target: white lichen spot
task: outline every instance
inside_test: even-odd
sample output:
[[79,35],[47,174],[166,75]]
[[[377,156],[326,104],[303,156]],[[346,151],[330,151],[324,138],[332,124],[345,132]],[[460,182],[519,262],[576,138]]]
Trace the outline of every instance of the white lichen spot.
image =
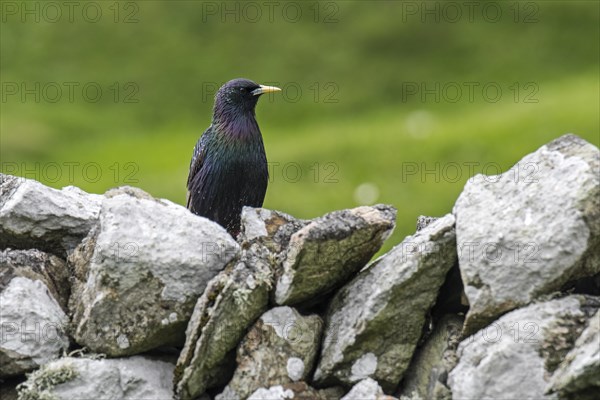
[[246,279],[246,284],[248,288],[252,290],[256,288],[257,284],[256,285],[256,281],[253,275],[249,275]]
[[120,349],[125,349],[131,346],[130,345],[128,338],[123,334],[122,334],[117,337],[117,343]]
[[377,367],[377,362],[378,360],[376,355],[372,353],[366,353],[357,360],[354,363],[351,368],[351,372],[350,381],[354,382],[370,377],[376,371]]
[[291,380],[295,382],[302,379],[304,373],[305,367],[304,363],[301,358],[292,357],[288,359],[286,368],[288,376]]
[[173,312],[169,315],[169,322],[173,323],[177,321],[178,320],[178,316],[177,313]]
[[248,398],[248,400],[280,400],[293,399],[294,395],[293,391],[289,389],[285,389],[281,386],[273,386],[268,389],[262,388],[257,390],[252,394]]

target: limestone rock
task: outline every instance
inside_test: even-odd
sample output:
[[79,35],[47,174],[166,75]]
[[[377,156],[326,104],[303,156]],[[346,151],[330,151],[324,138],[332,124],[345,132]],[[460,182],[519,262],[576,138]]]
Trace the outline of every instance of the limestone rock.
[[400,244],[365,268],[356,278],[338,291],[327,310],[326,325],[320,360],[314,378],[319,385],[341,384],[349,386],[369,377],[377,380],[384,390],[391,391],[396,387],[409,364],[418,341],[428,312],[433,305],[447,273],[456,261],[454,217],[449,214],[430,224],[414,235],[408,237]]
[[223,228],[211,221],[193,214],[184,208],[166,200],[147,199],[135,192],[107,196],[103,201],[98,223],[68,259],[76,274],[69,308],[73,315],[73,337],[80,344],[94,351],[112,356],[118,356],[135,354],[164,345],[183,344],[185,330],[197,299],[203,292],[209,280],[222,270],[238,253],[239,247]]
[[15,276],[19,276],[41,281],[48,289],[51,295],[61,306],[66,312],[70,293],[69,281],[70,275],[67,265],[62,259],[53,255],[35,249],[21,250],[6,249],[0,252],[0,285],[7,282]]
[[31,374],[26,382],[18,387],[20,400],[48,399],[59,400],[86,399],[109,399],[114,400],[147,399],[173,399],[172,382],[174,365],[168,362],[152,360],[141,356],[135,356],[130,358],[114,359],[96,359],[67,357],[54,361]]
[[57,358],[69,347],[68,328],[68,318],[60,303],[64,304],[67,300],[68,292],[64,293],[63,288],[67,287],[66,266],[64,262],[56,257],[37,250],[5,250],[0,253],[0,324],[2,336],[0,343],[0,377],[19,375],[32,370]]
[[534,304],[508,313],[490,325],[462,341],[458,349],[459,362],[449,375],[448,383],[455,399],[511,398],[558,399],[557,395],[549,392],[552,374],[575,344],[576,340],[587,325],[590,317],[596,313],[600,307],[600,298],[577,295],[572,295],[567,297]]
[[242,212],[241,221],[241,232],[237,239],[244,247],[244,244],[256,243],[265,247],[272,253],[275,263],[281,263],[281,253],[285,251],[289,243],[291,236],[297,231],[309,223],[311,221],[300,220],[281,212],[260,208],[244,207]]
[[291,383],[305,380],[313,368],[321,334],[322,323],[320,318],[316,315],[302,316],[295,310],[289,307],[278,307],[265,312],[250,330],[240,345],[237,355],[237,368],[233,377],[225,389],[216,399],[222,400],[245,399],[256,390],[261,388]]
[[395,398],[385,395],[382,389],[376,381],[370,378],[366,378],[355,385],[341,400],[391,400]]
[[527,304],[543,295],[560,289],[566,282],[600,273],[600,153],[597,147],[574,135],[564,135],[525,157],[507,172],[497,176],[477,175],[467,183],[454,208],[460,269],[470,307],[465,324],[465,333],[471,334],[506,312]]
[[335,211],[312,221],[297,231],[291,236],[286,254],[279,272],[274,298],[277,304],[294,305],[326,295],[346,282],[366,264],[391,234],[395,226],[396,211],[392,206],[377,205],[371,207],[365,206],[347,210]]
[[186,332],[186,342],[179,359],[175,374],[176,391],[181,399],[192,399],[201,394],[208,388],[221,384],[225,385],[235,369],[235,349],[247,330],[267,308],[270,289],[272,285],[272,274],[263,248],[255,244],[243,252],[242,257],[238,262],[234,262],[210,281],[204,293],[197,302]]
[[88,233],[98,218],[102,196],[86,193],[73,186],[66,187],[61,190],[53,189],[33,180],[0,174],[0,249],[10,247],[23,249],[36,248],[62,256],[73,249]]
[[340,388],[331,388],[319,390],[312,388],[304,382],[295,382],[282,385],[273,386],[269,388],[261,388],[255,391],[247,400],[283,400],[287,399],[302,400],[338,400],[342,397],[343,393]]

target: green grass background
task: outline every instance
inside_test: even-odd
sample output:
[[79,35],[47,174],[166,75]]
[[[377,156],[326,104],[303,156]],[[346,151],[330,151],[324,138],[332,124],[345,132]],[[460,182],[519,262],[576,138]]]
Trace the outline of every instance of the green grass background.
[[[355,189],[364,182],[377,189],[376,202],[389,203],[398,208],[398,226],[386,249],[414,231],[417,215],[441,215],[450,211],[470,173],[506,170],[526,154],[564,133],[572,132],[599,146],[599,46],[600,7],[597,1],[493,2],[494,10],[482,11],[488,2],[476,2],[472,19],[463,3],[456,1],[463,16],[453,23],[455,12],[444,2],[358,1],[330,2],[295,2],[289,7],[300,8],[302,16],[293,21],[283,16],[284,1],[279,3],[270,19],[266,2],[254,2],[262,12],[260,19],[240,2],[144,1],[136,2],[96,2],[103,14],[97,23],[88,22],[76,8],[72,23],[65,16],[58,23],[10,14],[3,3],[0,66],[3,95],[0,114],[2,171],[35,178],[55,188],[73,184],[96,194],[128,182],[153,194],[183,204],[189,161],[194,144],[211,120],[212,96],[205,88],[239,76],[289,87],[289,92],[261,99],[256,112],[273,172],[264,207],[282,210],[300,218],[312,218],[336,209],[358,206]],[[37,81],[42,87],[50,82],[98,83],[104,92],[98,102],[85,101],[77,87],[70,102],[66,90],[56,103],[7,93],[10,84],[34,86]],[[445,97],[410,95],[405,89],[412,81],[430,88],[454,82],[465,89],[457,102]],[[125,83],[133,82],[139,90],[136,103],[116,102],[109,87],[117,81],[121,97],[128,92]],[[497,102],[486,101],[480,88],[489,82],[501,86],[502,94]],[[468,99],[465,82],[477,82],[473,100]],[[534,104],[523,100],[535,87]],[[136,22],[124,23],[125,16],[132,12]],[[219,15],[226,9],[240,10],[238,14]],[[488,18],[495,9],[503,11],[499,18]],[[94,168],[82,171],[89,163],[100,168],[100,176]],[[519,87],[519,99],[514,99],[514,83]],[[417,166],[417,174],[407,175],[407,169]],[[73,175],[65,163],[73,163]],[[114,8],[120,9],[116,24]],[[419,14],[429,8],[434,14]],[[424,168],[435,172],[421,175]]]

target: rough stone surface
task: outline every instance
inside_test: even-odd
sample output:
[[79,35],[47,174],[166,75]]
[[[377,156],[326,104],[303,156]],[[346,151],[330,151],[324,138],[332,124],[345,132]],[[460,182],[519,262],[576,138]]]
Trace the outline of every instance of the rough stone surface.
[[181,399],[192,399],[201,394],[208,388],[227,383],[235,368],[235,349],[247,330],[267,308],[270,289],[272,285],[272,274],[267,261],[264,248],[253,244],[249,249],[243,251],[240,261],[235,261],[212,280],[209,283],[204,293],[197,302],[186,332],[186,342],[179,358],[175,374],[176,391]]
[[558,290],[568,281],[597,274],[600,270],[600,153],[597,147],[573,135],[564,135],[525,157],[507,172],[498,176],[477,175],[467,183],[454,208],[457,221],[456,225],[460,268],[470,309],[466,319],[465,333],[471,334],[506,312],[529,303],[542,295]]
[[460,360],[449,376],[448,383],[452,391],[452,396],[457,399],[512,398],[558,399],[557,395],[549,392],[552,375],[587,325],[590,317],[596,313],[600,307],[600,298],[576,295],[534,304],[508,313],[492,324],[460,342],[457,354]]
[[436,217],[426,216],[422,215],[418,217],[416,227],[416,231],[420,231],[433,222],[438,219]]
[[[259,388],[294,383],[287,366],[290,359],[294,359],[300,359],[304,365],[303,372],[297,375],[295,371],[291,374],[305,381],[314,364],[321,334],[322,320],[316,315],[302,316],[295,310],[289,307],[278,307],[265,312],[250,330],[240,345],[237,355],[237,368],[233,377],[223,392],[215,399],[222,400],[245,399]],[[292,364],[299,364],[296,360]]]
[[401,397],[412,398],[420,398],[432,400],[452,400],[452,394],[446,385],[448,373],[453,369],[457,361],[456,350],[458,346],[464,320],[461,316],[450,314],[443,317],[436,325],[433,331],[421,348],[417,350],[406,373],[402,384]]
[[61,305],[65,305],[68,294],[63,291],[67,287],[66,266],[64,262],[56,257],[37,250],[5,250],[0,253],[0,324],[2,336],[0,342],[0,377],[19,375],[39,367],[60,356],[69,346],[67,315]]
[[355,385],[341,400],[391,400],[395,398],[385,395],[382,389],[376,381],[370,378],[366,378]]
[[33,180],[0,174],[0,249],[10,247],[23,249],[36,248],[62,256],[73,249],[87,234],[96,221],[99,213],[102,196],[86,193],[75,187],[70,186],[59,190],[51,188]]
[[596,399],[600,390],[600,310],[590,319],[588,325],[576,341],[575,346],[571,349],[554,374],[551,381],[551,392],[557,392],[561,398],[568,399],[573,399],[588,400]]
[[265,247],[272,253],[274,263],[278,264],[282,262],[283,254],[287,248],[291,237],[298,230],[310,223],[310,221],[300,220],[281,212],[260,208],[244,207],[242,212],[241,221],[241,232],[237,239],[244,246],[245,244],[256,243]]
[[304,400],[338,400],[342,397],[344,392],[339,388],[331,388],[319,390],[312,388],[304,382],[297,382],[274,386],[268,388],[261,388],[257,390],[248,397],[248,400],[283,400],[287,399]]
[[134,193],[120,193],[103,201],[98,223],[68,259],[75,272],[75,281],[69,307],[73,315],[73,336],[78,343],[94,351],[113,356],[136,354],[162,345],[183,344],[185,328],[198,298],[203,292],[208,282],[238,254],[239,247],[223,228],[211,221],[192,214],[187,210],[166,200],[149,199],[139,195],[139,190]]
[[347,210],[335,211],[312,221],[291,236],[286,255],[279,273],[274,297],[277,304],[293,305],[309,300],[314,301],[316,297],[325,295],[337,288],[347,281],[366,264],[391,234],[395,226],[396,211],[393,207],[385,205],[377,205],[371,207],[365,206]]
[[449,214],[432,223],[414,235],[408,237],[399,245],[364,269],[357,277],[338,292],[332,301],[327,312],[326,325],[320,361],[314,376],[319,385],[343,384],[348,387],[368,377],[377,380],[384,390],[391,391],[397,386],[412,357],[428,313],[434,302],[447,273],[456,261],[454,217]]
[[152,360],[141,356],[135,356],[130,358],[116,359],[95,359],[66,357],[46,365],[39,370],[31,374],[26,382],[19,387],[19,400],[30,400],[47,399],[58,400],[91,399],[131,400],[136,399],[173,399],[172,382],[174,365],[168,362]]
[[53,255],[35,249],[21,250],[6,249],[0,252],[0,288],[6,285],[14,276],[19,276],[41,281],[48,289],[51,295],[61,306],[66,312],[70,293],[70,287],[69,283],[70,275],[67,265],[63,260]]

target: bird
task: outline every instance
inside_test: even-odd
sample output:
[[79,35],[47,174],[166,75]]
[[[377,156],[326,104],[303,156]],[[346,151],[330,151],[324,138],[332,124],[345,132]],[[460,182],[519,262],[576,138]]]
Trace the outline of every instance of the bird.
[[259,98],[262,94],[280,91],[278,87],[258,84],[249,79],[239,78],[228,81],[215,94],[212,119],[211,123],[198,140],[194,148],[187,181],[187,196],[186,207],[193,213],[207,218],[220,224],[236,239],[240,231],[241,212],[244,206],[262,207],[268,185],[269,175],[267,160],[262,135],[256,120],[255,109]]

